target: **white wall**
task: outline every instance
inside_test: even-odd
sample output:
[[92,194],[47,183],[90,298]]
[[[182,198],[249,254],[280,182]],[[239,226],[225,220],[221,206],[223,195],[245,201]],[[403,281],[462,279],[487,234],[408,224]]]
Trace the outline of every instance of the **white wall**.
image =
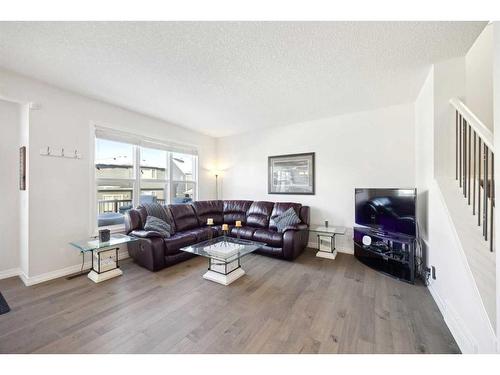
[[[431,279],[429,288],[461,350],[466,353],[484,352],[493,352],[495,348],[494,338],[478,292],[445,203],[439,186],[435,178],[438,174],[435,170],[435,156],[445,158],[446,154],[436,149],[436,144],[445,144],[449,140],[454,141],[454,129],[448,129],[443,122],[450,120],[445,111],[453,112],[445,100],[446,93],[453,93],[457,88],[454,83],[450,84],[446,79],[460,71],[460,60],[445,62],[432,67],[415,102],[416,164],[416,182],[419,193],[418,216],[423,242],[424,256],[427,267],[435,266],[437,279]],[[445,137],[444,141],[436,137]]]
[[19,164],[20,124],[20,113],[18,104],[6,101],[0,99],[0,176],[1,181],[0,186],[0,205],[3,213],[0,217],[0,274],[4,273],[8,275],[15,269],[19,267],[19,180],[18,176]]
[[433,66],[434,86],[434,172],[435,176],[455,177],[455,115],[452,110],[449,102],[451,98],[459,97],[463,98],[465,94],[465,57],[461,57],[441,62]]
[[428,215],[428,193],[429,187],[434,177],[434,98],[434,67],[431,67],[427,77],[417,98],[415,104],[415,165],[417,193],[417,214],[421,236],[427,245],[429,231],[427,215]]
[[[320,223],[327,219],[333,224],[350,227],[354,226],[354,187],[411,187],[415,186],[414,119],[413,103],[385,108],[263,130],[217,139],[217,146],[219,166],[223,171],[222,180],[222,195],[224,199],[242,199],[276,201],[295,201],[311,207],[311,223]],[[267,193],[268,156],[304,152],[316,152],[316,195],[276,195]],[[345,236],[344,251],[352,252],[352,231]]]
[[465,57],[466,81],[465,103],[480,120],[491,130],[493,130],[493,24],[488,24],[471,47]]
[[[215,166],[215,140],[210,137],[143,115],[59,89],[55,87],[0,69],[0,96],[17,98],[21,101],[36,103],[39,109],[31,110],[29,116],[29,219],[28,225],[29,240],[29,278],[35,278],[48,273],[78,265],[81,260],[77,252],[68,245],[70,241],[87,237],[91,232],[90,224],[91,200],[92,187],[90,181],[92,168],[89,156],[91,148],[89,122],[94,121],[113,125],[121,129],[134,133],[143,134],[149,137],[197,145],[199,152],[200,169],[199,184],[199,199],[212,199],[215,195],[215,184],[209,170]],[[47,146],[80,150],[84,157],[80,160],[40,157],[40,149]]]

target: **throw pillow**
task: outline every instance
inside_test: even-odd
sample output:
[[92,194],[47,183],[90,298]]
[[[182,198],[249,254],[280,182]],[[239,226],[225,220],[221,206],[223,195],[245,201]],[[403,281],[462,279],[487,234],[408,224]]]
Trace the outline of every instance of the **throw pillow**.
[[168,209],[158,203],[144,203],[140,205],[142,205],[146,210],[148,217],[151,216],[158,218],[169,224],[170,228],[169,231],[170,235],[175,235],[175,228],[173,220],[170,213]]
[[161,237],[169,238],[170,236],[171,226],[166,222],[165,221],[154,216],[148,216],[146,220],[146,222],[144,226],[144,230],[149,231],[153,231],[157,232],[163,236]]
[[295,211],[291,206],[290,208],[280,215],[275,218],[274,219],[275,224],[279,232],[283,232],[284,229],[289,226],[293,226],[300,223],[302,221],[301,220],[298,216]]

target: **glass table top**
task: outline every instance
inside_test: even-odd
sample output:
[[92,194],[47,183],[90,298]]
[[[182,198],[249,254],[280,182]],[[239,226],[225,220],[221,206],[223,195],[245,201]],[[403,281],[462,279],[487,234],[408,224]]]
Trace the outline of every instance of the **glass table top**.
[[181,248],[180,250],[202,256],[209,258],[220,260],[226,262],[230,262],[242,257],[266,245],[264,243],[230,237],[224,236],[223,236]]
[[341,226],[330,226],[330,225],[327,227],[323,225],[311,225],[309,229],[310,232],[326,233],[333,234],[337,234],[342,235],[346,233],[346,228]]
[[110,241],[104,242],[100,242],[98,238],[94,239],[88,239],[74,242],[70,242],[71,245],[75,247],[81,252],[85,252],[97,250],[112,247],[129,242],[138,240],[137,239],[123,234],[111,234]]

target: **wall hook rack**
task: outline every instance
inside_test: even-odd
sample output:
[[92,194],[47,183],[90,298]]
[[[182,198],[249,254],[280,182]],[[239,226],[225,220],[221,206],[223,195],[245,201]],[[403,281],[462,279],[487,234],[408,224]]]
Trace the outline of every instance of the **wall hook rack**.
[[72,152],[68,152],[63,148],[53,148],[49,146],[45,146],[47,147],[41,149],[40,151],[40,155],[43,156],[62,158],[75,159],[81,159],[82,157],[80,153],[76,149],[71,151]]

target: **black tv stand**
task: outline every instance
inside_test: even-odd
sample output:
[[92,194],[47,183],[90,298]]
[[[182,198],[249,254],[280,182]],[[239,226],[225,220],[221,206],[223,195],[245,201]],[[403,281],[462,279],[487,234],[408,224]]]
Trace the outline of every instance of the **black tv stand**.
[[[415,283],[415,256],[416,238],[412,236],[377,231],[369,228],[359,227],[354,227],[354,254],[356,258],[366,265],[383,273],[406,282]],[[369,237],[371,242],[368,246],[363,243],[363,237]]]

